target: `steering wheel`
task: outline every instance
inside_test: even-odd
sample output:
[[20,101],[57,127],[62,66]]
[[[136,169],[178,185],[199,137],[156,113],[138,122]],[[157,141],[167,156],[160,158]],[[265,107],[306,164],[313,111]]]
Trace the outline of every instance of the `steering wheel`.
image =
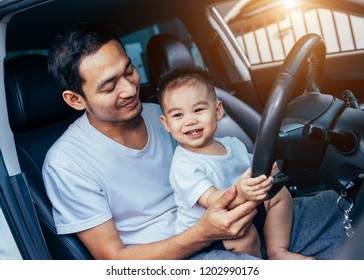
[[289,103],[299,77],[299,75],[306,65],[306,63],[309,59],[309,66],[305,92],[312,92],[319,93],[319,85],[320,79],[323,73],[324,63],[326,56],[326,50],[325,45],[321,37],[315,34],[307,34],[298,40],[285,59],[275,80],[268,100],[262,115],[261,123],[258,129],[256,140],[253,152],[252,167],[252,175],[255,177],[264,174],[270,177],[272,166],[276,159],[275,151],[282,120],[288,103]]

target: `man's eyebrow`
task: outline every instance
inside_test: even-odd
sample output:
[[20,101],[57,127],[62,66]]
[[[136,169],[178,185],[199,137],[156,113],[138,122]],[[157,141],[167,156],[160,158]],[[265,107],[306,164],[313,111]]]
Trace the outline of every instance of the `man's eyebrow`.
[[104,86],[113,81],[118,77],[114,76],[112,77],[111,77],[101,81],[97,86],[97,91],[101,91],[102,90]]
[[[104,86],[113,81],[118,78],[116,77],[118,76],[112,76],[112,77],[105,79],[101,81],[100,82],[97,86],[97,91],[101,91]],[[125,71],[131,64],[131,60],[132,59],[128,58],[128,61],[125,67],[124,71],[125,73]]]

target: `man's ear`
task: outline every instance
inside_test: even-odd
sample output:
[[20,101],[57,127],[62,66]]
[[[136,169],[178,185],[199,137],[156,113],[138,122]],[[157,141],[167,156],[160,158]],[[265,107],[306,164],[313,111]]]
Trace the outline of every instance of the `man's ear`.
[[69,90],[65,90],[62,95],[65,102],[71,107],[77,110],[84,110],[85,108],[85,102],[84,98],[80,95],[72,91]]
[[167,119],[165,119],[167,118],[163,115],[160,116],[160,121],[161,121],[165,129],[169,132],[170,132],[170,130]]
[[216,111],[217,117],[217,121],[221,120],[224,114],[222,101],[220,100],[218,100],[216,104]]

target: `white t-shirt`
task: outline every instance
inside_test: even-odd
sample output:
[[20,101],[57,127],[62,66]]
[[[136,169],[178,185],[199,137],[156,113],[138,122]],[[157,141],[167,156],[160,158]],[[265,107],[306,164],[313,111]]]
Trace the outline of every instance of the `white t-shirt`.
[[178,146],[173,157],[170,176],[170,182],[175,194],[175,200],[178,207],[175,234],[180,233],[193,225],[202,215],[206,209],[197,203],[202,194],[209,188],[213,186],[218,189],[224,189],[229,187],[236,182],[245,170],[251,165],[252,155],[249,154],[245,146],[240,140],[235,137],[214,138],[224,145],[227,151],[225,155],[221,156],[201,154],[187,150],[181,146]]
[[57,233],[64,234],[77,232],[91,228],[113,218],[120,237],[125,245],[131,245],[142,244],[166,239],[173,235],[176,210],[173,193],[168,180],[171,161],[176,144],[170,134],[165,131],[159,119],[161,112],[159,106],[155,104],[143,104],[142,116],[146,124],[148,132],[148,142],[145,148],[141,150],[130,149],[118,143],[96,130],[89,122],[86,114],[75,121],[52,147],[47,154],[43,169],[43,176],[47,192],[53,206],[53,214]]

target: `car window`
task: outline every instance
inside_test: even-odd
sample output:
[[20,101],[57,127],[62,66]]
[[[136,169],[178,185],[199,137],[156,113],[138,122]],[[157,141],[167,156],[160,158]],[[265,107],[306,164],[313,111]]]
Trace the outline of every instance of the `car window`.
[[47,53],[48,51],[44,49],[38,49],[34,50],[27,50],[15,51],[11,51],[6,53],[5,61],[13,57],[19,56],[21,55],[34,54],[47,55]]
[[190,51],[193,58],[196,66],[205,67],[200,53],[193,40],[181,21],[177,19],[172,19],[164,22],[154,24],[137,31],[121,37],[121,39],[134,65],[138,69],[139,75],[140,73],[141,84],[145,84],[149,82],[149,79],[147,71],[146,58],[146,46],[150,38],[154,35],[162,33],[168,33],[178,37],[187,47]]
[[339,53],[364,49],[364,38],[361,33],[364,28],[364,18],[349,13],[326,8],[300,4],[296,1],[287,1],[277,2],[265,7],[261,7],[247,10],[244,14],[244,8],[238,6],[241,1],[235,1],[227,5],[221,5],[216,7],[228,24],[252,65],[280,61],[284,59],[296,41],[304,35],[308,33],[315,33],[319,35],[324,39],[328,54]]
[[[182,22],[178,19],[174,18],[166,21],[154,24],[128,34],[121,37],[121,40],[124,44],[125,48],[133,63],[140,75],[141,84],[147,84],[149,81],[146,62],[146,46],[150,38],[154,35],[162,33],[168,33],[178,37],[186,46],[190,51],[196,66],[204,67],[203,59],[196,45]],[[6,56],[6,60],[12,57],[27,54],[38,54],[47,55],[47,50],[39,49],[41,50],[25,50],[8,52]]]

